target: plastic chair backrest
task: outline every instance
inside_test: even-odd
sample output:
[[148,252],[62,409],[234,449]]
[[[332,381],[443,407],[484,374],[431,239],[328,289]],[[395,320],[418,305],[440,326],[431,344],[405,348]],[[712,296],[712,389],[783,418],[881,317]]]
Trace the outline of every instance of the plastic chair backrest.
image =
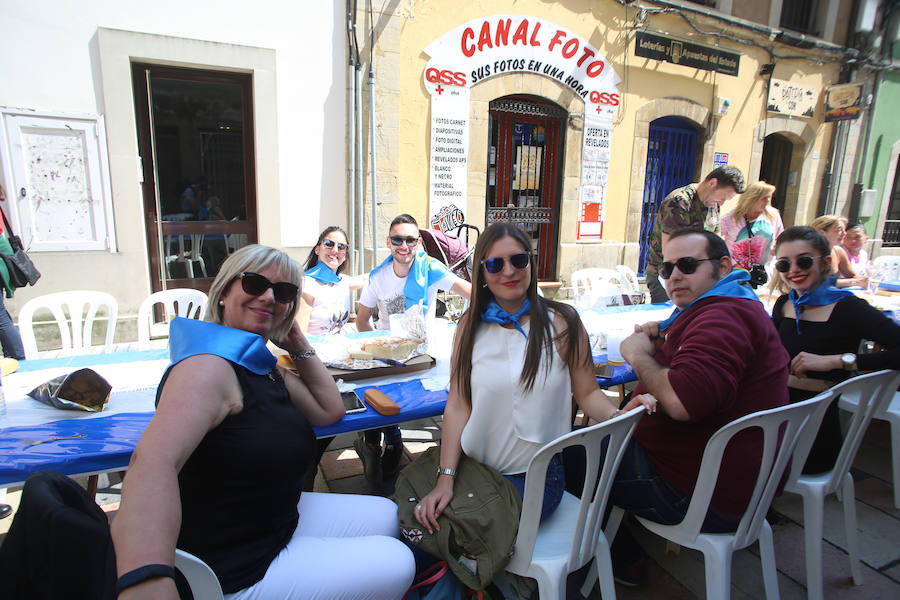
[[[834,397],[847,395],[855,405],[850,422],[847,428],[842,446],[823,492],[826,495],[834,492],[839,488],[844,477],[851,467],[869,423],[873,416],[882,413],[890,403],[900,382],[900,371],[884,370],[876,372],[860,375],[836,385],[830,389]],[[803,432],[795,450],[789,481],[794,482],[802,476],[802,469],[807,459],[827,409],[827,404],[822,404],[811,417],[808,426]]]
[[212,600],[219,600],[224,598],[222,589],[216,575],[207,564],[195,556],[176,548],[174,565],[185,577],[190,587],[191,593],[195,599]]
[[629,285],[623,275],[616,270],[600,268],[585,268],[572,272],[571,281],[574,297],[577,305],[583,308],[592,307],[604,296],[630,293]]
[[[162,336],[167,336],[169,323],[176,316],[201,320],[204,318],[208,299],[207,295],[202,291],[186,288],[176,288],[153,293],[144,300],[138,309],[138,338],[139,346],[143,349],[149,348],[151,335]],[[162,304],[164,308],[164,321],[155,323],[153,309],[156,304]]]
[[635,293],[640,292],[640,285],[636,273],[629,267],[625,265],[616,265],[615,270],[623,276],[630,289]]
[[884,281],[893,281],[900,280],[900,256],[889,256],[883,255],[874,259],[872,263],[884,269]]
[[63,356],[82,353],[91,347],[91,333],[98,310],[102,307],[107,308],[108,320],[103,352],[111,352],[118,314],[118,304],[114,297],[106,292],[83,290],[76,290],[49,294],[36,297],[26,302],[19,311],[18,322],[26,357],[28,359],[38,358],[38,349],[33,327],[33,318],[36,311],[45,308],[51,312],[59,329]]
[[[637,424],[644,413],[644,407],[638,407],[618,417],[566,434],[547,444],[533,457],[527,469],[522,509],[514,554],[506,569],[516,572],[524,572],[532,562],[540,519],[547,468],[553,456],[570,446],[582,445],[585,449],[586,457],[586,475],[580,499],[577,521],[567,560],[570,572],[582,566],[594,557],[599,537],[602,532],[602,522],[612,482],[628,442]],[[608,451],[604,454],[603,440],[609,435]]]
[[719,472],[724,451],[730,440],[741,431],[757,428],[762,432],[762,452],[759,472],[746,510],[734,535],[733,549],[737,550],[752,544],[757,538],[788,462],[792,455],[806,423],[817,408],[828,403],[835,397],[830,389],[812,399],[750,414],[735,420],[719,429],[709,440],[704,451],[698,477],[685,518],[678,527],[687,538],[699,535],[708,510]]

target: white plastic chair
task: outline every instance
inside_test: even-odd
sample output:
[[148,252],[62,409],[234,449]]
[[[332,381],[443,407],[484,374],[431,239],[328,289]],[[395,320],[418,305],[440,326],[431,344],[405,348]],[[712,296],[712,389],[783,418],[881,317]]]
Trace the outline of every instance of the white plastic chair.
[[649,302],[649,293],[641,290],[640,284],[637,276],[633,269],[632,269],[626,265],[617,265],[614,269],[624,277],[625,281],[630,289],[632,294],[641,294],[643,298],[643,302]]
[[[154,293],[147,297],[140,306],[138,312],[138,341],[140,349],[149,349],[151,337],[168,337],[169,322],[176,316],[201,320],[204,318],[208,299],[207,295],[202,291],[186,288],[175,288]],[[162,322],[155,322],[153,309],[156,304],[162,304],[164,308],[164,317]]]
[[823,403],[810,419],[808,427],[803,433],[795,451],[790,475],[784,490],[801,495],[803,501],[805,550],[808,599],[823,599],[822,547],[824,511],[824,500],[827,495],[838,492],[844,511],[844,522],[851,572],[855,585],[862,585],[862,580],[856,522],[854,481],[849,471],[871,418],[883,410],[891,400],[900,381],[900,371],[886,370],[858,376],[833,387],[830,391],[835,395],[847,396],[854,399],[855,408],[834,467],[831,471],[819,474],[805,475],[801,473],[828,406]]
[[192,594],[195,599],[210,600],[220,600],[224,598],[222,590],[216,575],[208,565],[197,557],[182,550],[176,549],[174,565],[185,577],[189,585]]
[[[204,260],[201,255],[204,238],[204,234],[193,234],[189,235],[176,235],[178,248],[177,253],[166,255],[166,266],[167,278],[171,279],[170,264],[173,262],[179,262],[184,263],[186,272],[189,278],[195,278],[193,264],[198,263],[204,278],[208,276],[207,273]],[[185,238],[189,237],[191,242],[190,249],[185,249]]]
[[630,293],[629,285],[621,273],[613,269],[595,268],[585,268],[574,271],[571,275],[571,283],[576,305],[582,308],[587,308],[599,305],[605,306],[610,298],[617,295]]
[[874,265],[883,269],[884,277],[883,281],[893,281],[900,280],[900,256],[881,255],[873,260]]
[[[880,410],[875,413],[872,418],[886,421],[890,424],[891,440],[892,478],[894,489],[894,504],[896,508],[900,508],[900,392],[895,392],[890,402]],[[844,394],[839,401],[840,408],[849,412],[855,412],[858,403],[855,397]]]
[[[594,558],[600,572],[599,578],[603,599],[610,600],[615,598],[609,545],[602,529],[602,521],[611,483],[620,463],[624,449],[644,411],[643,407],[638,407],[625,414],[590,427],[571,432],[544,446],[530,462],[526,476],[523,505],[515,547],[515,553],[505,570],[519,575],[534,578],[538,583],[539,595],[542,600],[564,599],[566,594],[566,581],[568,573],[578,570]],[[565,448],[574,445],[584,446],[586,454],[586,476],[580,499],[564,491],[560,505],[543,523],[539,523],[547,468],[551,458]],[[603,457],[602,440],[610,435],[607,453]],[[594,585],[590,575],[585,585],[588,590]]]
[[[643,526],[660,536],[677,544],[702,551],[705,562],[706,598],[726,600],[731,597],[731,574],[732,554],[758,541],[766,597],[771,600],[779,597],[772,530],[765,518],[784,471],[797,443],[804,426],[818,406],[832,400],[835,394],[829,390],[809,400],[746,415],[720,428],[709,440],[704,451],[698,477],[684,521],[674,525],[666,525],[636,517]],[[747,509],[734,533],[702,533],[701,529],[708,510],[721,465],[722,455],[729,441],[737,434],[748,429],[755,429],[754,435],[762,434],[763,445],[760,467]],[[613,506],[606,531],[607,539],[613,539],[625,510]],[[779,432],[783,425],[783,435],[779,444]]]
[[118,314],[118,304],[113,296],[105,292],[82,290],[53,293],[40,296],[27,301],[18,312],[18,323],[26,359],[34,359],[39,357],[36,339],[33,329],[33,316],[38,309],[46,309],[51,312],[59,329],[62,347],[61,354],[66,355],[85,353],[91,348],[91,333],[98,310],[102,307],[107,308],[108,320],[103,352],[111,352]]

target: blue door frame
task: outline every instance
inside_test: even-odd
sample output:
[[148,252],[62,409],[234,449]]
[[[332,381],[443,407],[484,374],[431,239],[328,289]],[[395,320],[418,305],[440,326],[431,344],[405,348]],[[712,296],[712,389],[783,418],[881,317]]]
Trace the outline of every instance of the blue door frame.
[[672,191],[694,181],[697,132],[687,122],[675,117],[664,117],[651,122],[650,127],[641,223],[640,241],[639,274],[644,274],[649,248],[649,240],[655,224],[659,203]]

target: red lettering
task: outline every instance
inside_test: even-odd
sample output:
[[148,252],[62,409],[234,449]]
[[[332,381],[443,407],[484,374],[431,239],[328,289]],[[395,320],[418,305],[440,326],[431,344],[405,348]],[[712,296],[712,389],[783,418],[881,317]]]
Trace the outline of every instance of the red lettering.
[[592,103],[614,106],[619,106],[619,94],[614,93],[591,91],[589,98]]
[[598,60],[593,62],[588,65],[586,72],[589,77],[596,77],[602,73],[605,65],[603,61]]
[[430,68],[426,70],[425,76],[427,81],[431,83],[437,83],[440,79],[440,73],[436,68]]
[[471,57],[475,54],[475,49],[474,45],[466,45],[467,39],[474,39],[474,32],[471,28],[467,27],[463,32],[461,40],[461,49],[463,53],[466,57]]
[[482,26],[481,31],[479,35],[478,46],[478,51],[480,52],[484,50],[485,46],[489,48],[493,47],[490,36],[490,22],[485,21]]
[[595,55],[594,51],[585,46],[583,56],[578,60],[577,65],[580,67],[589,57],[593,57]]
[[431,83],[437,83],[446,85],[465,86],[466,82],[466,77],[465,73],[459,72],[454,72],[447,70],[439,70],[433,67],[426,70],[425,75],[426,80]]
[[565,36],[565,32],[561,30],[557,30],[553,37],[548,45],[548,51],[552,51],[555,46],[561,44],[562,40]]
[[508,45],[508,37],[511,26],[511,19],[507,19],[498,21],[495,36],[495,45],[499,47]]
[[514,46],[517,42],[521,42],[523,46],[527,45],[528,21],[527,19],[523,19],[516,31],[511,42]]
[[536,38],[540,28],[540,22],[537,22],[531,36],[530,41],[530,45],[535,47],[540,46],[540,42]]
[[453,85],[464,86],[466,85],[466,78],[465,73],[461,72],[456,72],[454,75],[454,81]]
[[579,42],[577,38],[569,40],[563,47],[562,53],[565,58],[570,58],[575,55],[577,51],[579,46]]

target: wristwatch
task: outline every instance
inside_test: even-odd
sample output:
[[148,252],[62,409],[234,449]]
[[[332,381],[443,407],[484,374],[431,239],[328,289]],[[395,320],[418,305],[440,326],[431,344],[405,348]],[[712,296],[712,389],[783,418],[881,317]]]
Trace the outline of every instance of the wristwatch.
[[857,356],[852,353],[846,353],[841,355],[841,361],[843,369],[847,371],[853,371],[857,370]]
[[437,472],[437,476],[443,475],[447,475],[451,477],[451,478],[455,478],[456,474],[456,471],[452,469],[444,467],[438,467]]

